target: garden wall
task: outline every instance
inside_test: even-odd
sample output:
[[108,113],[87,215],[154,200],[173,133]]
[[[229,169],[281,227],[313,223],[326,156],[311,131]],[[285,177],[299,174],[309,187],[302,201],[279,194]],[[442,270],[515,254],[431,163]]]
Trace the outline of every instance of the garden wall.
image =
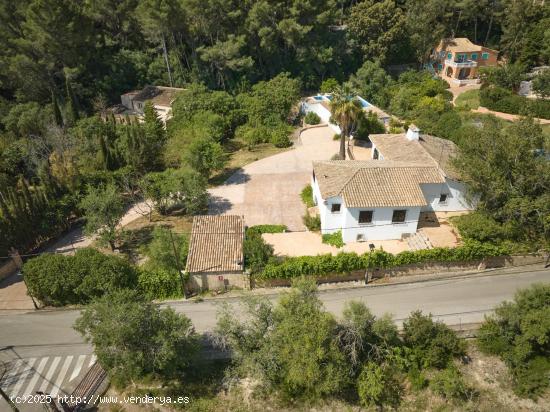
[[[492,257],[466,262],[431,262],[406,265],[390,268],[369,270],[369,279],[378,279],[386,277],[399,277],[432,274],[440,274],[456,272],[520,266],[542,263],[545,261],[545,256],[537,254],[530,254],[526,255],[506,256]],[[365,280],[365,270],[361,269],[345,273],[336,273],[323,276],[315,277],[318,284]],[[292,279],[262,279],[258,281],[252,280],[252,287],[256,287],[260,286],[265,287],[290,286]]]

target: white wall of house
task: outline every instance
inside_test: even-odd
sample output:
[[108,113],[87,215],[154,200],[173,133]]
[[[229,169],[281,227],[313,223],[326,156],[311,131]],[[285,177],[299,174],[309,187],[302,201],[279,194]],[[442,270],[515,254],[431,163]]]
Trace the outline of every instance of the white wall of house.
[[331,115],[330,111],[323,106],[319,103],[310,103],[304,102],[303,107],[304,113],[313,112],[317,114],[321,120],[322,123],[326,123],[333,129],[335,133],[340,134],[341,130],[338,125],[329,122]]
[[[403,234],[416,233],[421,207],[404,207],[358,208],[347,208],[341,197],[337,196],[327,199],[323,199],[316,181],[312,179],[313,194],[318,206],[321,220],[321,233],[325,234],[342,230],[342,235],[344,242],[356,242],[358,239],[358,235],[363,235],[364,241],[375,240],[380,240],[401,239]],[[372,224],[358,224],[359,212],[363,210],[373,210]],[[405,219],[405,223],[392,223],[393,210],[407,210]],[[339,203],[341,206],[339,212],[331,212],[332,204]]]
[[[401,239],[404,234],[412,234],[416,233],[421,207],[384,207],[382,208],[345,208],[344,228],[342,234],[344,242],[356,242],[359,235],[363,235],[364,241],[375,240],[382,240]],[[372,224],[358,224],[359,212],[363,210],[373,210]],[[406,210],[405,223],[392,223],[393,210]]]
[[[465,185],[452,179],[446,178],[446,182],[439,184],[422,184],[421,188],[428,205],[422,208],[422,211],[457,211],[472,210],[473,208],[468,202],[465,197],[466,189]],[[440,198],[441,194],[446,194],[447,196],[445,203],[440,203]]]

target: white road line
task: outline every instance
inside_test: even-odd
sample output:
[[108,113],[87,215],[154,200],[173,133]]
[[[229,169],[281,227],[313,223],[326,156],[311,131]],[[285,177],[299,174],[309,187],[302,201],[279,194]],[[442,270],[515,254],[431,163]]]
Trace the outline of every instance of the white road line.
[[85,361],[86,355],[80,355],[77,361],[75,368],[74,368],[69,380],[69,382],[75,379],[79,374]]
[[42,375],[42,373],[49,359],[49,357],[44,357],[46,358],[42,358],[40,362],[35,371],[35,373],[22,395],[32,395],[34,391],[32,391],[38,380]]
[[13,388],[11,392],[11,397],[14,397],[18,395],[18,393],[28,377],[32,376],[33,372],[34,372],[33,367],[34,363],[36,362],[37,358],[29,358],[24,364],[25,366],[19,377],[19,378],[16,384]]
[[50,383],[50,381],[53,376],[58,365],[61,360],[61,356],[54,358],[46,375],[39,390],[40,391],[46,393],[46,391]]
[[13,367],[8,374],[4,376],[4,378],[0,381],[2,384],[2,386],[7,387],[11,386],[13,377],[15,377],[17,374],[20,368],[23,364],[23,360],[22,359],[18,359],[13,363]]
[[93,354],[88,366],[90,367],[96,362],[97,358],[95,354]]
[[68,356],[65,360],[54,386],[51,392],[50,393],[52,397],[58,396],[57,395],[61,389],[61,386],[63,382],[68,371],[69,367],[73,360],[74,356]]

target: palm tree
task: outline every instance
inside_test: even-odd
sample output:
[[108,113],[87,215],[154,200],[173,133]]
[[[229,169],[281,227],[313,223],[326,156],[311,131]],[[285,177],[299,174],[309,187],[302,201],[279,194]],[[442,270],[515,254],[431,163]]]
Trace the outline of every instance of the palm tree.
[[340,87],[339,87],[333,92],[330,106],[332,118],[335,123],[337,123],[341,130],[340,145],[339,155],[342,160],[345,160],[346,154],[346,142],[349,138],[352,132],[356,129],[358,121],[363,113],[361,104],[349,86],[345,85]]

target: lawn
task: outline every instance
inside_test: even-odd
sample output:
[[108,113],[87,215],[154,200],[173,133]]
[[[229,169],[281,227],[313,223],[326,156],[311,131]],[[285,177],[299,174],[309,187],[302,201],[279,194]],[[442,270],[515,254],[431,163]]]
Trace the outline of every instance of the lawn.
[[470,90],[463,93],[458,96],[455,101],[455,106],[459,108],[469,109],[468,110],[476,109],[480,106],[479,90]]
[[210,178],[209,183],[211,186],[215,186],[223,184],[227,178],[228,178],[239,169],[246,165],[258,160],[289,150],[293,147],[285,148],[278,148],[270,143],[259,144],[250,149],[242,142],[234,139],[225,144],[225,148],[229,155],[228,161],[224,169]]
[[543,133],[546,137],[550,138],[550,124],[544,124],[546,125],[541,125],[543,132]]

